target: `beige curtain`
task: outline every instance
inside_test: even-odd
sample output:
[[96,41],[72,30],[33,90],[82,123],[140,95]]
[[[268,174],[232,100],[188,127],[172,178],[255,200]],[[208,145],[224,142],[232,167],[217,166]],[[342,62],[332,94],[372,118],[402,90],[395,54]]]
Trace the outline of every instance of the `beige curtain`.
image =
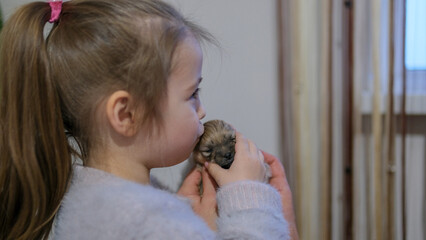
[[278,0],[278,26],[280,49],[280,63],[281,111],[284,160],[294,195],[298,228],[301,239],[425,239],[425,180],[426,111],[422,110],[422,100],[426,99],[426,89],[420,90],[417,83],[416,96],[406,88],[410,86],[409,74],[417,74],[404,70],[405,0],[371,0],[343,1],[339,0],[307,1]]
[[[331,177],[332,172],[331,161],[331,124],[331,92],[332,82],[330,41],[331,33],[331,1],[278,1],[281,53],[282,103],[282,111],[285,154],[284,158],[291,185],[295,196],[295,205],[300,236],[303,239],[325,239],[329,239],[331,235],[331,204],[337,200],[332,198]],[[337,196],[342,186],[336,182],[339,186],[334,186],[336,191],[332,193]]]

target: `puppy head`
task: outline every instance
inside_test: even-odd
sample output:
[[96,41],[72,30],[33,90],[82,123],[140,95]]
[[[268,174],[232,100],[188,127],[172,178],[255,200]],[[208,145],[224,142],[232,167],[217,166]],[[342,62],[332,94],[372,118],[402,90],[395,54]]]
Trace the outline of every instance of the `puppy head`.
[[201,138],[194,151],[194,158],[196,162],[203,163],[206,161],[211,161],[216,163],[224,168],[229,168],[234,160],[235,150],[235,131],[230,125],[225,122],[221,120],[212,120],[204,123],[204,133]]

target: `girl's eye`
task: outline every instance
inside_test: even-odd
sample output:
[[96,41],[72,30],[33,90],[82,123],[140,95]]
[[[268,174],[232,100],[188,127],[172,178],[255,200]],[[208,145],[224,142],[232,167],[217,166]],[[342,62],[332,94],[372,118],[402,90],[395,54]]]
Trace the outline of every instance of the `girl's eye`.
[[198,99],[199,98],[199,94],[201,90],[200,88],[197,88],[191,96],[192,99]]

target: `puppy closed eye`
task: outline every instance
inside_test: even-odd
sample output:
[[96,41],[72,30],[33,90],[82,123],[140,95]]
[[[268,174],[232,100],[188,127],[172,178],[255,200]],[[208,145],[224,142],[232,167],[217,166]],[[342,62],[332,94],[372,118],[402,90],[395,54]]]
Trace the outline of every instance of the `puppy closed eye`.
[[205,151],[200,153],[205,157],[210,157],[211,155],[211,151]]
[[205,157],[209,157],[211,155],[212,151],[212,149],[207,147],[204,147],[200,148],[200,150],[201,154]]

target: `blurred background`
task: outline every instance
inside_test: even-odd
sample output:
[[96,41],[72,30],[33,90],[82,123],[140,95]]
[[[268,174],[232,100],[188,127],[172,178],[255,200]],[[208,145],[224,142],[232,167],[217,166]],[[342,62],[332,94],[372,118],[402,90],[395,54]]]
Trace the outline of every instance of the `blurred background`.
[[[257,143],[258,147],[279,157],[284,164],[293,193],[299,234],[302,239],[426,239],[426,27],[426,0],[298,0],[231,0],[167,0],[191,19],[210,31],[220,43],[220,47],[205,44],[202,91],[201,96],[207,112],[205,120],[222,119],[231,123],[242,133]],[[157,169],[152,173],[173,191],[179,187],[186,162],[173,168]],[[30,0],[0,0],[4,21],[17,6]]]

